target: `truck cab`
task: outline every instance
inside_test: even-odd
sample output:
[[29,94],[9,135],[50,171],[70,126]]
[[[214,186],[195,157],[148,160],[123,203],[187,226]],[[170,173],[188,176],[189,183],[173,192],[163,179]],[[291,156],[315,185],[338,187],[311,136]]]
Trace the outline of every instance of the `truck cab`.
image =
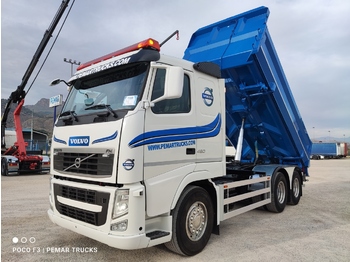
[[[224,100],[224,82],[216,65],[209,63],[195,63],[159,54],[159,43],[151,38],[130,47],[82,65],[69,82],[70,92],[63,109],[55,124],[52,146],[51,184],[49,217],[56,223],[83,234],[97,236],[100,241],[119,248],[141,248],[159,243],[159,235],[162,242],[170,240],[171,211],[176,203],[176,198],[190,182],[223,175],[225,169]],[[119,237],[124,241],[115,241]]]

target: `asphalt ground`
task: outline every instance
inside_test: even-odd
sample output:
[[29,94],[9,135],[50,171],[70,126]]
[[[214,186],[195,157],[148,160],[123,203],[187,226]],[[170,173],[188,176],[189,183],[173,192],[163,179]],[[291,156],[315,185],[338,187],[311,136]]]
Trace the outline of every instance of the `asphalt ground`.
[[303,188],[303,196],[297,206],[287,206],[283,213],[277,214],[261,210],[254,210],[223,222],[220,227],[220,235],[212,235],[206,248],[199,254],[193,257],[183,257],[169,251],[162,245],[146,249],[128,251],[115,249],[103,244],[54,225],[47,217],[49,185],[49,174],[12,176],[1,177],[1,261],[125,261],[255,261],[350,261],[350,158],[335,160],[311,160],[309,180]]

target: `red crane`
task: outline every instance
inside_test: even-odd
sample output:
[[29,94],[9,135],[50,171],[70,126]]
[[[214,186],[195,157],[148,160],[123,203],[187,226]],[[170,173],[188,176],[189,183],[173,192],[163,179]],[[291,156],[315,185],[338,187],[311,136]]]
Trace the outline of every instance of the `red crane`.
[[[12,92],[6,104],[1,121],[1,146],[2,156],[11,155],[17,158],[19,163],[18,172],[29,171],[41,171],[42,157],[37,155],[28,155],[26,150],[27,142],[24,141],[20,116],[21,110],[25,100],[26,92],[24,91],[25,87],[37,64],[55,29],[66,9],[70,0],[63,0],[49,27],[46,31],[25,73],[20,84],[14,92]],[[17,140],[13,145],[6,149],[5,136],[5,131],[8,117],[12,103],[17,103],[17,107],[14,111],[14,120]],[[3,156],[1,160],[2,166],[2,174],[6,175],[7,165],[7,158]]]

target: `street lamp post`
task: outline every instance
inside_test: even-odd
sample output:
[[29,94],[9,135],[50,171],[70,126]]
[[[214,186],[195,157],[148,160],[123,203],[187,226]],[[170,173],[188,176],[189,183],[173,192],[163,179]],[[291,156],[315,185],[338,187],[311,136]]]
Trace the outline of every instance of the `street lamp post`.
[[74,61],[71,59],[64,58],[63,61],[71,64],[71,76],[73,76],[73,65],[80,65],[81,63],[76,61],[75,59]]

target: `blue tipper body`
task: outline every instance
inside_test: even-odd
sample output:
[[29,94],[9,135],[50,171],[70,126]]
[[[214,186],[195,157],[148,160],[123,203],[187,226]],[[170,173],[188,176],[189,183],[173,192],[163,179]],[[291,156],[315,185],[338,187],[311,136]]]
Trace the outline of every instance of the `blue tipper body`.
[[297,107],[273,44],[266,25],[269,14],[268,8],[262,7],[229,18],[197,30],[192,36],[183,58],[193,62],[213,62],[220,66],[222,78],[225,78],[226,92],[226,137],[236,146],[241,125],[244,117],[244,138],[242,154],[242,161],[254,163],[256,156],[256,151],[258,151],[260,163],[267,164],[271,163],[298,165],[307,175],[307,168],[310,162],[311,142]]

